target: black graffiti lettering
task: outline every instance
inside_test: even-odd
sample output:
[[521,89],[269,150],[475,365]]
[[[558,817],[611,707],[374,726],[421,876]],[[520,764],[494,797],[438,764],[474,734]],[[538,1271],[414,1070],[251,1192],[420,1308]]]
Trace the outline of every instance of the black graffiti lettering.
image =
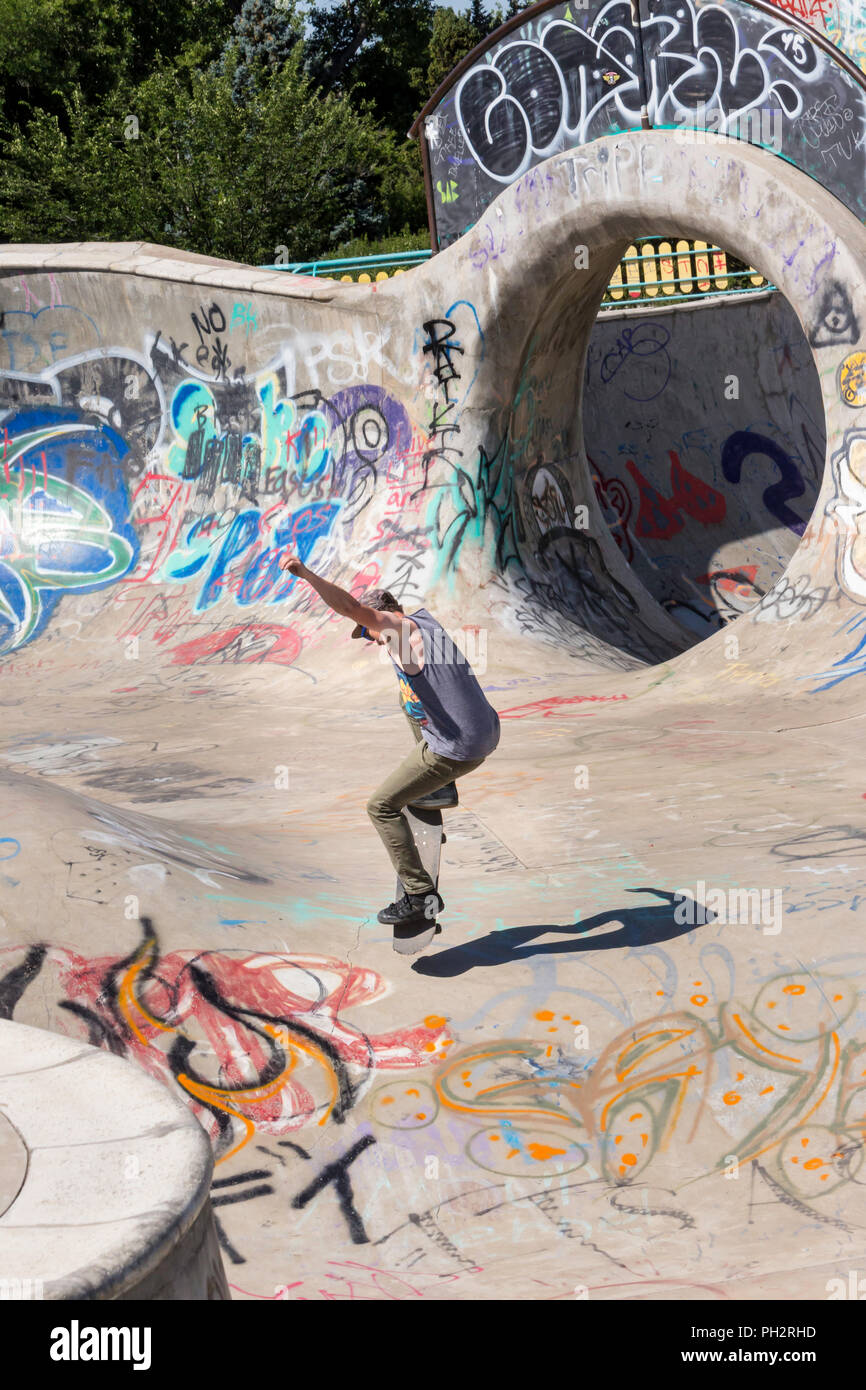
[[[269,1170],[253,1170],[226,1178],[214,1180],[212,1184],[212,1191],[219,1191],[221,1195],[211,1196],[211,1205],[215,1208],[253,1200],[260,1196],[271,1194],[275,1191],[270,1183],[260,1181],[272,1177]],[[238,1192],[223,1192],[224,1189],[237,1187],[247,1182],[255,1182],[254,1186]]]
[[106,1048],[116,1055],[124,1056],[127,1052],[126,1044],[105,1021],[99,1018],[91,1009],[74,1001],[60,1000],[58,1007],[82,1019],[88,1026],[88,1043],[93,1046]]
[[[753,1159],[749,1203],[749,1224],[753,1221],[752,1212],[756,1206],[774,1205],[778,1203],[790,1208],[810,1221],[832,1226],[843,1231],[849,1231],[853,1229],[844,1221],[819,1212],[792,1194],[757,1161]],[[760,1179],[772,1195],[772,1200],[756,1201],[754,1196],[756,1179]]]
[[35,945],[28,950],[23,962],[6,973],[0,980],[0,1019],[11,1020],[15,1009],[29,985],[40,973],[47,951],[45,945]]
[[464,354],[464,350],[454,339],[456,327],[449,319],[429,320],[422,325],[428,338],[424,345],[424,353],[432,355],[434,372],[437,383],[444,387],[446,400],[450,400],[449,389],[451,383],[460,379],[460,374],[451,354]]
[[777,443],[768,437],[752,431],[736,431],[726,442],[722,452],[722,471],[728,482],[739,483],[744,460],[751,455],[765,455],[775,464],[781,475],[781,480],[767,488],[763,494],[763,501],[769,512],[796,535],[802,536],[808,524],[786,505],[788,501],[803,496],[806,491],[806,486],[795,463]]
[[353,1243],[358,1244],[369,1243],[369,1238],[354,1203],[354,1194],[349,1173],[350,1166],[365,1150],[377,1142],[371,1134],[363,1137],[352,1146],[343,1157],[326,1166],[312,1182],[291,1201],[294,1209],[303,1209],[329,1185],[333,1185]]
[[836,280],[825,289],[820,302],[817,320],[809,335],[809,342],[814,347],[834,346],[847,344],[856,345],[860,338],[860,328],[848,290]]

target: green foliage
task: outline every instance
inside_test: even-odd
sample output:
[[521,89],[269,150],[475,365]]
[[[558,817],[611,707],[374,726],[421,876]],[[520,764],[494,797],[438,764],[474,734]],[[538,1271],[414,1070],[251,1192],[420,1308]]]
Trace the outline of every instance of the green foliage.
[[143,79],[160,59],[189,51],[198,63],[216,54],[242,0],[0,0],[0,86],[3,113],[9,121],[20,121],[37,108],[64,117],[66,100],[78,89],[87,101],[101,100],[119,84]]
[[5,240],[146,240],[247,262],[273,262],[282,246],[289,260],[424,247],[429,243],[419,147],[405,138],[408,127],[433,90],[503,16],[502,9],[474,0],[468,17],[425,0],[224,0],[0,0],[0,235]]
[[233,69],[233,87],[235,100],[242,101],[253,95],[257,83],[279,72],[303,37],[303,22],[294,0],[244,0],[243,7],[235,19],[218,65],[221,70],[227,66]]
[[335,258],[360,258],[378,255],[396,254],[403,252],[426,250],[430,249],[429,235],[427,231],[412,232],[407,225],[399,233],[373,240],[366,237],[358,237],[337,246],[327,256]]
[[305,45],[309,72],[326,91],[354,92],[371,101],[377,114],[397,133],[405,134],[426,97],[423,79],[428,63],[434,16],[433,0],[342,0],[333,8],[315,4],[309,14],[310,34]]
[[[67,102],[63,118],[39,111],[25,129],[10,136],[0,174],[0,222],[9,240],[145,239],[251,263],[272,262],[283,245],[290,261],[316,257],[353,236],[377,236],[424,217],[419,175],[413,172],[406,145],[379,127],[369,110],[338,94],[322,95],[304,73],[299,49],[276,74],[257,80],[243,106],[234,99],[235,67],[192,72],[183,82],[169,66],[157,71],[133,92],[116,92],[94,110],[78,90]],[[130,111],[138,122],[138,138],[124,138]]]
[[430,46],[431,57],[427,73],[428,95],[432,94],[449,75],[460,61],[478,44],[483,36],[465,15],[458,14],[450,8],[444,7],[437,10],[434,21],[433,34]]

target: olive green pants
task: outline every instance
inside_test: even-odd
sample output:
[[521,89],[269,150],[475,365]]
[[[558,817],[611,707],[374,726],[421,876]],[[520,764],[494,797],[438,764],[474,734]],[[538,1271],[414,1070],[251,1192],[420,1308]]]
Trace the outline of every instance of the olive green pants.
[[408,717],[417,745],[373,794],[367,804],[367,812],[380,837],[406,893],[423,896],[433,891],[435,886],[424,867],[407,819],[403,812],[406,806],[478,768],[486,760],[482,759],[462,762],[439,755],[429,748],[419,726]]

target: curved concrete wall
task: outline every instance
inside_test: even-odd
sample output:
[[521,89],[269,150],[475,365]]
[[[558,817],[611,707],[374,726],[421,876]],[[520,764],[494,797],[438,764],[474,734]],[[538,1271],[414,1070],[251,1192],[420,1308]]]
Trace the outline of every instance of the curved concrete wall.
[[0,1020],[0,1116],[19,1139],[14,1153],[0,1145],[0,1285],[4,1299],[220,1300],[230,1297],[222,1268],[208,1195],[213,1162],[204,1132],[187,1110],[158,1083],[109,1053],[17,1023]]
[[[866,571],[866,229],[813,179],[760,149],[659,131],[611,137],[551,159],[505,189],[469,236],[399,280],[368,287],[326,285],[141,247],[4,248],[0,253],[3,322],[2,617],[3,795],[0,1011],[124,1054],[180,1095],[206,1128],[218,1166],[213,1203],[234,1293],[268,1299],[399,1288],[403,1297],[573,1296],[576,1279],[606,1298],[670,1289],[820,1296],[828,1275],[863,1258],[856,1176],[862,1111],[862,768],[857,763]],[[818,498],[785,573],[754,608],[695,648],[617,544],[598,498],[584,436],[586,366],[603,290],[626,245],[649,225],[712,238],[765,271],[780,288],[811,344],[828,439]],[[406,972],[375,916],[392,879],[363,822],[364,800],[405,745],[392,676],[277,561],[285,546],[355,593],[382,583],[458,630],[503,718],[503,746],[473,780],[447,828],[447,936]],[[682,885],[710,883],[781,903],[774,918],[683,923],[672,908]],[[749,1170],[738,1183],[724,1178],[733,1152]]]
[[[792,309],[781,295],[773,294],[659,311],[601,315],[593,332],[587,359],[584,404],[584,436],[597,496],[618,546],[643,583],[664,608],[700,640],[755,605],[779,582],[796,550],[813,511],[823,478],[826,436],[821,388],[809,343]],[[840,287],[827,314],[828,323],[845,323],[847,299]],[[825,325],[813,337],[829,334]]]

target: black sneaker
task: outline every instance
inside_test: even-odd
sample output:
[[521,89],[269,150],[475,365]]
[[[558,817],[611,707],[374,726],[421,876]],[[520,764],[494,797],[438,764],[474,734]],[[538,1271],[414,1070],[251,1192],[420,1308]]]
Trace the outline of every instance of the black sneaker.
[[444,909],[444,901],[436,891],[427,894],[413,895],[404,894],[402,898],[391,904],[377,914],[378,921],[385,925],[394,925],[427,921],[432,924],[435,920],[438,913]]
[[408,810],[417,809],[437,810],[453,808],[460,804],[457,786],[453,782],[410,803]]

